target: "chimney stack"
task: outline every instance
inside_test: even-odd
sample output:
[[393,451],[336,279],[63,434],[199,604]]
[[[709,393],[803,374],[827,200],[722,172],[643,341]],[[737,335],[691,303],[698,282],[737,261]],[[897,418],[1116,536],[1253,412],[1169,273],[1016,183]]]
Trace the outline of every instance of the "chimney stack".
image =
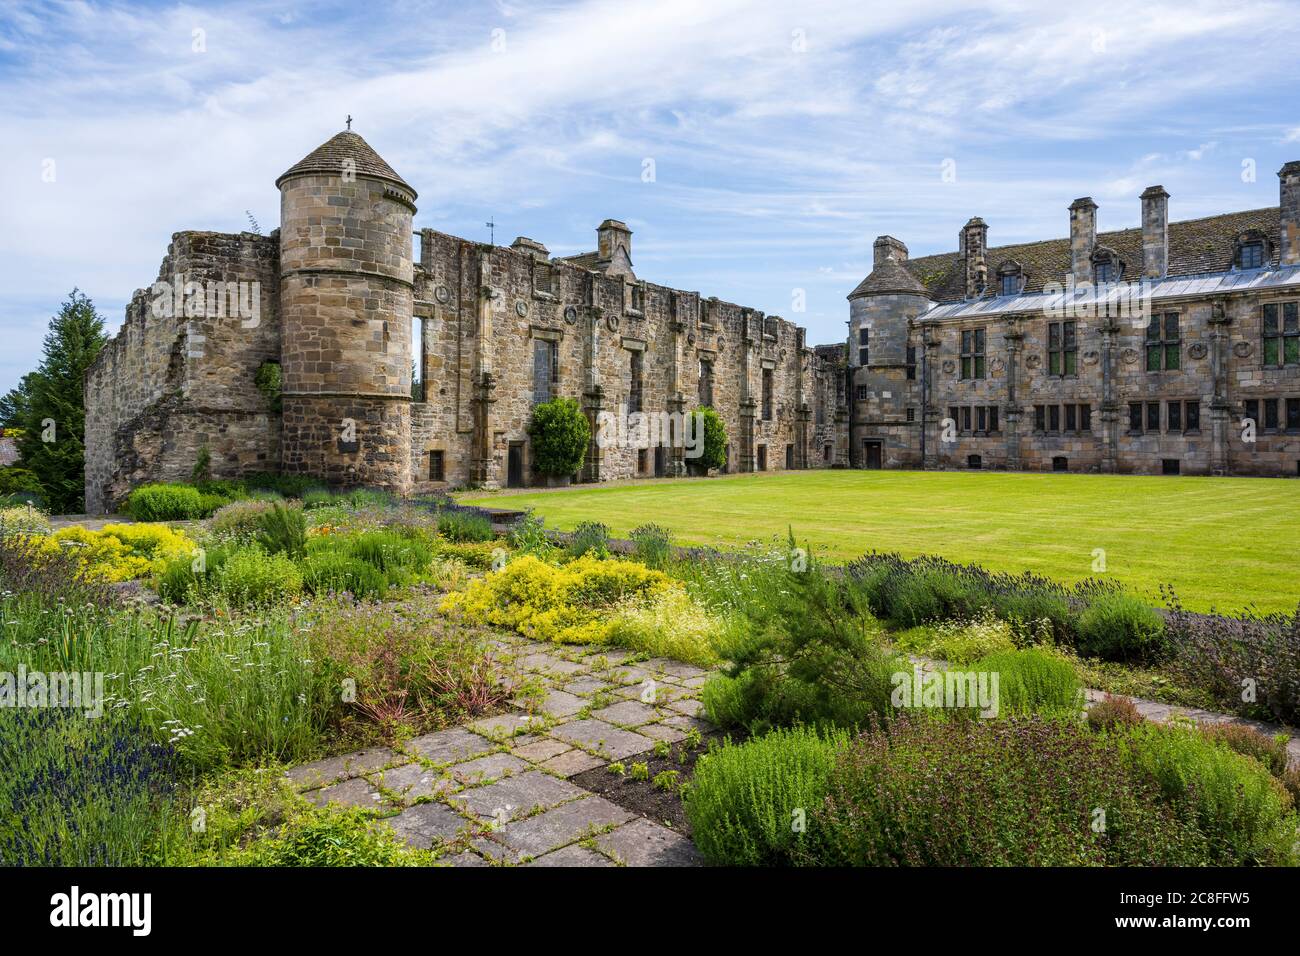
[[1292,161],[1285,164],[1279,171],[1280,250],[1279,265],[1300,265],[1300,161]]
[[1096,216],[1097,204],[1089,197],[1082,197],[1075,200],[1070,206],[1070,231],[1071,273],[1076,284],[1092,281],[1092,268],[1091,259],[1096,243]]
[[900,263],[908,259],[908,248],[902,241],[891,236],[883,235],[876,239],[873,246],[873,270],[878,267],[887,259],[891,257]]
[[1162,278],[1166,275],[1168,266],[1168,194],[1162,185],[1152,185],[1141,194],[1143,277],[1154,279]]
[[631,260],[631,238],[632,232],[624,222],[606,218],[597,228],[598,240],[598,259],[608,262],[614,258],[618,248],[622,247],[630,263]]
[[972,217],[963,228],[959,236],[959,247],[965,263],[965,293],[968,298],[979,296],[984,292],[987,280],[987,269],[986,258],[988,226],[980,217]]

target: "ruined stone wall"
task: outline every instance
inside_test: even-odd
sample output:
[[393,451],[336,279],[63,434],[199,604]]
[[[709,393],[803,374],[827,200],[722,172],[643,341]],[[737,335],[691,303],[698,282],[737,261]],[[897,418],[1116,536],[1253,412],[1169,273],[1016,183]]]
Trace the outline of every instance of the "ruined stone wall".
[[[803,351],[797,325],[694,293],[593,271],[522,248],[487,247],[428,229],[421,233],[421,264],[416,283],[416,316],[423,329],[425,400],[413,404],[411,460],[418,490],[439,486],[429,475],[429,452],[442,450],[446,485],[487,480],[507,484],[511,446],[522,456],[525,483],[541,481],[532,469],[527,430],[534,404],[534,353],[538,342],[553,342],[559,365],[555,393],[577,400],[594,422],[597,413],[630,411],[633,354],[641,356],[641,407],[645,413],[688,412],[698,407],[701,359],[713,362],[713,401],[727,428],[729,443],[728,471],[751,470],[762,456],[769,471],[786,468],[786,447],[799,441],[798,412],[813,394],[801,363],[825,377],[822,360]],[[593,450],[584,481],[674,473],[672,450],[638,449],[620,444]],[[772,421],[762,421],[763,367],[772,373]],[[485,426],[488,462],[478,477],[473,468]],[[808,456],[810,466],[823,466],[820,456]],[[804,445],[812,446],[811,430],[805,429]],[[804,456],[791,452],[797,467]]]
[[[122,326],[86,374],[86,509],[94,514],[113,509],[133,486],[148,481],[188,478],[204,448],[208,450],[212,477],[233,477],[252,472],[275,470],[278,460],[279,420],[268,398],[254,383],[259,367],[279,360],[278,237],[204,232],[175,233],[157,279],[171,286],[170,296],[147,288],[134,293]],[[237,284],[233,309],[229,293],[218,299],[216,283]]]

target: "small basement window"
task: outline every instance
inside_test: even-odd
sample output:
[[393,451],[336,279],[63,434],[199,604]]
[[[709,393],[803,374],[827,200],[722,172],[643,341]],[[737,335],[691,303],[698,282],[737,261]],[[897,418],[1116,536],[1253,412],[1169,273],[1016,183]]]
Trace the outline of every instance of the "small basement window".
[[1065,456],[1056,456],[1052,458],[1052,468],[1053,472],[1068,472],[1068,458]]
[[1162,475],[1180,475],[1180,459],[1162,459]]
[[967,459],[967,464],[968,468],[977,470],[982,468],[982,456],[978,454],[970,454]]

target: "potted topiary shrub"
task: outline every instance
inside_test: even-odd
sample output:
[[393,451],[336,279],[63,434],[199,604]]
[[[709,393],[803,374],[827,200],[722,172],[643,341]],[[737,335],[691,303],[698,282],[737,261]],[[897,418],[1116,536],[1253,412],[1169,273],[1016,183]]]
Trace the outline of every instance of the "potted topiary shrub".
[[710,470],[720,469],[725,465],[727,438],[725,427],[720,415],[712,407],[702,406],[693,413],[702,417],[702,453],[696,458],[685,458],[689,474],[698,476],[707,475]]
[[536,405],[528,431],[531,439],[532,459],[536,470],[547,478],[548,485],[556,486],[567,485],[583,463],[590,441],[590,425],[575,399],[558,397]]

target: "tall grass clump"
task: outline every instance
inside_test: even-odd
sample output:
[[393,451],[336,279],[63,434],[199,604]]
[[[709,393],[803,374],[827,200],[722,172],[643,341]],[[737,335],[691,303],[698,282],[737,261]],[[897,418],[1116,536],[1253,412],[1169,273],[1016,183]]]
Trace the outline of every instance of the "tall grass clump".
[[1076,623],[1076,647],[1081,655],[1115,661],[1151,661],[1163,657],[1164,624],[1162,615],[1146,602],[1135,596],[1121,592],[1101,594],[1079,613]]
[[800,842],[811,837],[798,823],[807,820],[823,799],[837,752],[848,744],[847,734],[839,731],[820,733],[804,727],[777,731],[742,743],[717,746],[697,761],[692,781],[684,794],[684,805],[696,845],[709,862],[716,865],[751,866],[789,864],[797,859]]
[[598,522],[585,521],[578,524],[567,540],[565,550],[570,558],[578,558],[588,554],[604,558],[609,552],[610,531],[607,526]]
[[999,674],[998,693],[999,714],[1037,714],[1078,717],[1083,711],[1083,692],[1075,669],[1065,657],[1045,649],[1030,648],[991,654],[969,665],[971,671]]
[[634,529],[628,534],[634,545],[634,558],[650,567],[665,570],[671,562],[673,555],[671,532],[667,529],[655,524],[645,524]]

